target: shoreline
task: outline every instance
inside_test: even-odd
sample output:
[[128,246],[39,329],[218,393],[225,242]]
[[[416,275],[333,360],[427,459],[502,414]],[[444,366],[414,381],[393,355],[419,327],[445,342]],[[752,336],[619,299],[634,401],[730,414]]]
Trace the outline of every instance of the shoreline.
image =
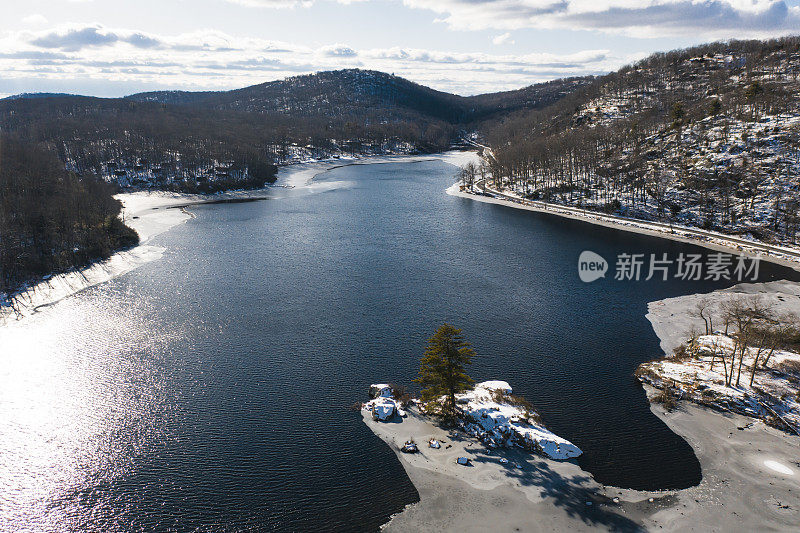
[[139,244],[129,249],[116,252],[107,259],[96,262],[86,267],[47,277],[25,287],[8,297],[0,294],[0,326],[9,321],[22,319],[42,308],[52,305],[65,298],[129,272],[142,265],[161,258],[167,248],[148,244],[153,238],[194,217],[186,208],[193,206],[222,201],[253,201],[271,199],[280,188],[289,189],[312,188],[312,182],[318,175],[343,166],[439,160],[458,166],[476,158],[476,152],[449,151],[436,154],[408,155],[370,156],[299,163],[279,167],[276,183],[261,189],[228,191],[206,195],[152,191],[123,192],[114,196],[124,204],[120,215],[127,225],[138,232],[140,239]]
[[[459,190],[459,184],[455,183],[444,191],[452,196],[524,210],[552,215],[628,232],[647,235],[700,246],[715,251],[736,254],[747,253],[753,256],[759,256],[760,260],[770,262],[800,271],[800,250],[787,250],[786,255],[778,255],[766,249],[773,246],[757,242],[738,243],[721,234],[717,235],[712,232],[680,226],[674,226],[674,232],[665,231],[659,224],[648,221],[621,218],[590,211],[583,212],[579,209],[555,204],[547,204],[535,205],[531,203],[523,204],[511,199],[506,199],[470,193]],[[718,241],[706,240],[711,238],[718,239]],[[790,258],[790,253],[797,254]],[[728,243],[723,242],[728,238]]]
[[[789,437],[783,432],[741,415],[725,414],[685,402],[678,409],[667,413],[659,405],[651,404],[651,411],[692,446],[703,468],[703,478],[698,485],[681,490],[641,491],[601,485],[573,461],[557,461],[516,449],[491,450],[457,430],[444,430],[413,408],[409,409],[405,419],[380,422],[372,420],[371,414],[362,410],[363,422],[395,452],[406,473],[419,493],[420,499],[392,516],[381,530],[388,532],[434,530],[485,531],[489,529],[531,531],[685,531],[693,529],[715,531],[750,530],[793,531],[800,516],[800,470],[796,458],[800,456],[800,437]],[[410,436],[422,444],[432,437],[453,448],[433,450],[422,445],[419,454],[403,454],[399,448]],[[789,476],[768,467],[769,461],[793,465],[794,473]],[[471,457],[474,468],[457,465],[453,459],[460,455]]]
[[[757,419],[682,401],[669,413],[662,405],[650,402],[650,411],[690,444],[702,467],[703,475],[699,485],[679,490],[641,491],[602,485],[573,461],[556,461],[516,449],[488,450],[478,441],[457,430],[445,431],[412,407],[406,418],[385,423],[373,420],[368,412],[361,411],[364,423],[394,451],[421,498],[393,516],[382,528],[387,532],[432,529],[483,531],[489,529],[535,531],[578,531],[621,530],[625,531],[748,530],[793,531],[800,518],[800,438],[769,426]],[[705,294],[692,294],[648,303],[648,318],[666,354],[682,343],[691,326],[703,326],[702,320],[688,316],[687,311]],[[712,298],[723,299],[735,294],[760,294],[789,310],[800,310],[800,282],[776,281],[764,283],[742,284],[709,293]],[[423,447],[422,453],[411,456],[398,450],[408,437],[424,443],[432,437],[453,443],[453,450],[443,454]],[[454,463],[454,455],[472,456],[477,468],[471,470]],[[655,389],[643,384],[649,399]],[[502,464],[499,457],[505,457],[509,463]]]

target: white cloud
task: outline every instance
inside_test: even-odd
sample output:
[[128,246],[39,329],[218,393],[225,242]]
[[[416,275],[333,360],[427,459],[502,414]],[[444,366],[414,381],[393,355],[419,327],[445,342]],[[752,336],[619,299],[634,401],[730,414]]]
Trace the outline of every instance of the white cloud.
[[22,20],[23,23],[31,26],[47,24],[48,21],[47,18],[40,14],[36,13],[37,14],[32,14],[25,17]]
[[584,30],[619,33],[640,37],[658,37],[682,35],[708,39],[785,34],[797,32],[800,27],[800,7],[788,6],[783,0],[523,0],[403,0],[408,7],[430,10],[442,16],[439,20],[454,29],[469,30],[538,28]]
[[508,44],[514,44],[515,42],[511,37],[510,31],[505,33],[497,36],[492,39],[493,44],[497,45]]
[[[224,0],[230,3],[238,4],[246,7],[280,9],[287,9],[299,7],[308,8],[314,5],[315,1],[313,0]],[[338,3],[347,5],[360,2],[368,1],[370,0],[333,0]]]
[[335,44],[331,45],[324,46],[320,48],[320,52],[327,56],[333,57],[346,58],[358,57],[358,52],[346,45],[340,44]]
[[299,7],[309,7],[313,5],[313,1],[309,0],[226,0],[227,2],[242,5],[246,7],[281,9],[285,9]]
[[72,80],[87,81],[116,88],[124,84],[138,88],[165,89],[236,88],[293,75],[317,71],[357,67],[391,72],[437,89],[469,94],[511,89],[559,77],[604,73],[640,57],[618,57],[605,50],[589,50],[567,54],[491,54],[483,52],[463,53],[402,47],[362,49],[339,43],[313,47],[258,38],[236,37],[210,29],[175,35],[157,34],[122,28],[111,28],[96,24],[84,25],[70,24],[39,31],[19,31],[0,35],[0,68],[7,84],[12,80],[36,80],[35,87],[56,86],[63,91]]

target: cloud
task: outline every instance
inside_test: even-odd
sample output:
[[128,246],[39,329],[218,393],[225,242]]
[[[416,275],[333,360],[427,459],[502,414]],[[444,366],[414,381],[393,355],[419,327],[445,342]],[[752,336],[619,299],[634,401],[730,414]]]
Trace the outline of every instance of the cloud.
[[36,13],[37,14],[32,14],[25,17],[22,20],[23,23],[31,26],[47,24],[48,21],[47,18],[40,14]]
[[67,29],[62,31],[52,31],[31,39],[29,43],[39,48],[58,49],[65,51],[78,51],[84,48],[110,46],[116,43],[127,43],[138,48],[154,48],[160,46],[160,42],[156,39],[138,32],[121,34],[106,30],[99,26],[90,26],[88,27]]
[[330,57],[349,58],[358,56],[358,53],[353,49],[348,46],[339,44],[325,46],[320,49],[321,53],[325,55]]
[[642,37],[689,36],[696,38],[728,38],[748,36],[756,37],[797,32],[800,27],[800,7],[790,7],[782,0],[499,0],[403,0],[407,7],[430,10],[442,16],[439,20],[453,29],[464,30],[510,30],[526,28],[589,30]]
[[287,9],[299,7],[303,7],[307,8],[313,6],[313,1],[309,0],[226,0],[227,2],[240,5],[247,7],[281,9]]
[[508,44],[514,44],[515,40],[511,39],[511,35],[510,31],[505,33],[497,36],[492,39],[493,44],[497,45]]
[[[216,30],[208,29],[179,34],[152,34],[130,29],[105,27],[96,24],[80,25],[72,24],[38,32],[18,31],[0,35],[0,69],[9,80],[39,77],[61,91],[69,79],[80,86],[87,78],[114,88],[126,82],[132,87],[158,89],[230,89],[315,71],[358,67],[391,72],[437,89],[467,94],[512,89],[559,77],[604,73],[643,56],[615,56],[607,50],[588,50],[566,54],[499,54],[483,52],[455,52],[444,50],[425,50],[411,47],[363,48],[337,43],[313,47],[252,37],[236,37]],[[46,82],[40,81],[34,85],[40,88]]]
[[[303,8],[310,8],[315,4],[315,0],[225,0],[226,2],[254,8],[289,9],[300,7]],[[348,5],[354,3],[369,1],[370,0],[335,0],[336,3]]]
[[85,47],[109,45],[115,43],[118,39],[116,35],[101,33],[97,27],[89,27],[88,28],[67,30],[66,32],[52,32],[34,39],[30,41],[32,45],[42,48],[58,48],[68,51],[76,51]]

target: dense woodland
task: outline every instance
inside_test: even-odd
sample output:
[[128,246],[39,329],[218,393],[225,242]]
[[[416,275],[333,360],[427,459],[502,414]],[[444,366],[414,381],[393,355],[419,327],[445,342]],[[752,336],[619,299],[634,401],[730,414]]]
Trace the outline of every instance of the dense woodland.
[[658,54],[595,80],[548,107],[511,116],[483,125],[493,155],[490,171],[495,186],[531,198],[585,207],[639,218],[667,220],[746,235],[766,241],[796,243],[800,193],[800,37],[762,41],[731,41]]
[[79,177],[74,173],[66,171],[63,164],[54,153],[26,144],[3,133],[0,137],[0,293],[9,292],[32,278],[87,264],[95,260],[109,257],[116,250],[137,244],[139,239],[135,232],[123,224],[119,217],[121,206],[119,201],[113,198],[114,187],[94,177]]

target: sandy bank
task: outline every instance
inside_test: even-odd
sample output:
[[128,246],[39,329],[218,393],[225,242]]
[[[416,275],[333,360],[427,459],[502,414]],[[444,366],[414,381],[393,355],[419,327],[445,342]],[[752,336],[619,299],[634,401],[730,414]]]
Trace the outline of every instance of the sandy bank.
[[659,223],[609,216],[594,212],[539,202],[522,204],[512,200],[463,192],[457,183],[446,189],[447,194],[486,203],[490,203],[530,211],[544,213],[585,222],[601,226],[693,244],[713,250],[735,254],[744,253],[751,256],[760,255],[763,260],[800,270],[800,250],[747,241],[743,242],[735,242],[721,234],[677,226],[671,231]]
[[[366,411],[363,421],[393,449],[420,495],[420,502],[408,506],[385,526],[386,531],[444,530],[449,531],[750,531],[763,530],[794,531],[800,517],[800,438],[787,438],[784,433],[740,416],[720,414],[688,403],[670,414],[655,406],[652,411],[693,446],[703,467],[704,477],[698,486],[679,491],[645,492],[602,486],[573,462],[553,461],[516,449],[492,451],[458,431],[441,429],[412,408],[406,418],[386,423],[373,421]],[[399,446],[412,436],[421,446],[421,453],[413,455],[400,453]],[[452,448],[430,449],[424,444],[433,436]],[[463,467],[454,462],[460,454],[472,458],[473,467]],[[769,467],[769,461],[788,466],[793,474],[781,473]]]

